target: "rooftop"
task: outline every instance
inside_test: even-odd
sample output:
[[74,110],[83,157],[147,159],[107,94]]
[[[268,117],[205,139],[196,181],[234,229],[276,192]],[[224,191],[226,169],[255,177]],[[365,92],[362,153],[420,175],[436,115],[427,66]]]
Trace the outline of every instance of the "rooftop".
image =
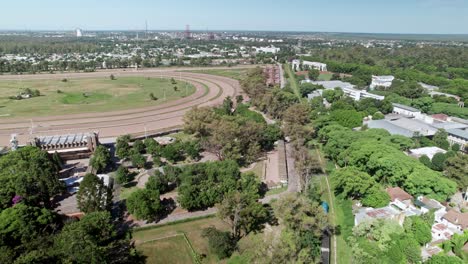
[[410,200],[414,199],[413,198],[412,196],[399,187],[390,187],[386,189],[386,190],[389,195],[391,199],[391,201],[395,201],[397,199],[401,201]]
[[407,110],[413,112],[421,112],[420,110],[412,107],[401,104],[395,103],[391,104],[395,107],[396,107]]
[[431,159],[432,159],[435,154],[440,153],[446,153],[446,151],[440,148],[436,147],[422,147],[424,148],[410,149],[409,151],[410,153],[419,158],[420,157],[424,155],[425,155]]
[[454,129],[448,129],[447,132],[450,136],[451,135],[465,139],[467,139],[468,141],[468,131],[456,128]]
[[79,133],[77,134],[60,135],[50,136],[38,137],[38,142],[39,140],[40,145],[57,145],[62,144],[60,145],[68,144],[81,143],[86,142],[88,137],[92,135],[88,133]]
[[443,217],[444,218],[448,221],[452,223],[452,224],[459,225],[461,226],[463,230],[467,228],[468,228],[468,213],[461,213],[456,211],[452,209],[453,210],[449,210]]

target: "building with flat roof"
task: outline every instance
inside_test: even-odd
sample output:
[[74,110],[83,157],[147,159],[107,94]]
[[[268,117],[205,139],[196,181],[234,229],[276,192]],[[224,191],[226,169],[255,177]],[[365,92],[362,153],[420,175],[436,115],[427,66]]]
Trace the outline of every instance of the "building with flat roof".
[[369,128],[386,129],[391,135],[401,135],[407,137],[413,137],[417,135],[426,136],[433,136],[438,130],[438,129],[423,121],[418,119],[405,117],[406,116],[396,116],[391,119],[375,120],[371,120],[366,122]]
[[320,71],[327,71],[327,64],[322,63],[318,62],[304,61],[303,60],[301,65],[301,60],[297,59],[296,59],[291,62],[292,66],[292,68],[296,70],[296,71],[301,70],[306,70],[312,68],[316,69]]
[[410,106],[408,106],[401,104],[393,103],[393,113],[411,117],[419,118],[420,119],[422,118],[422,114],[421,110],[418,109]]
[[372,82],[370,86],[371,91],[377,87],[383,87],[387,88],[391,86],[394,79],[395,79],[394,76],[374,76],[373,74],[372,78]]
[[336,88],[340,88],[344,93],[347,96],[352,98],[356,101],[358,101],[364,98],[371,98],[377,100],[384,100],[385,98],[384,96],[376,95],[368,92],[364,90],[359,90],[354,88],[356,87],[350,83],[341,81],[340,80],[324,81],[317,81],[305,80],[300,83],[310,83],[323,86],[325,90],[332,90]]
[[425,155],[431,159],[432,161],[433,156],[438,153],[443,153],[444,155],[447,151],[443,149],[436,147],[422,147],[424,148],[411,149],[409,150],[409,154],[414,157],[416,158],[420,158],[421,156]]
[[90,156],[95,150],[99,143],[98,137],[97,133],[91,132],[93,133],[83,133],[60,135],[49,136],[35,137],[30,143],[30,145],[37,147],[41,149],[50,153],[54,153],[56,152],[64,159],[86,158]]
[[468,131],[463,129],[457,128],[453,128],[455,129],[448,129],[446,130],[448,134],[447,140],[449,141],[450,145],[457,144],[461,146],[461,150],[465,150],[468,143]]

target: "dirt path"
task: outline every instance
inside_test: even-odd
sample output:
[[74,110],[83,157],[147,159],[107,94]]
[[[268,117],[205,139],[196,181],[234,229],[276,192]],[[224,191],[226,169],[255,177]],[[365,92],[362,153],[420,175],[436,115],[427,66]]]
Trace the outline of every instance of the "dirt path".
[[[219,105],[228,96],[234,97],[241,92],[239,82],[229,78],[198,73],[178,72],[167,70],[152,71],[132,72],[116,72],[115,76],[133,76],[179,78],[190,83],[195,86],[196,90],[194,94],[159,106],[119,111],[96,113],[89,113],[70,115],[32,118],[28,119],[14,119],[10,118],[0,119],[0,145],[7,145],[12,134],[17,134],[21,144],[26,143],[32,136],[45,135],[51,135],[83,132],[98,131],[101,138],[114,137],[125,134],[135,134],[147,131],[158,131],[183,125],[182,116],[194,106],[210,106]],[[90,78],[102,76],[107,76],[110,72],[87,73],[67,74],[69,78],[72,74],[74,78]],[[25,79],[60,78],[61,74],[42,74],[36,75],[20,76]],[[0,76],[0,79],[17,78],[19,76]],[[31,136],[31,125],[33,131]]]

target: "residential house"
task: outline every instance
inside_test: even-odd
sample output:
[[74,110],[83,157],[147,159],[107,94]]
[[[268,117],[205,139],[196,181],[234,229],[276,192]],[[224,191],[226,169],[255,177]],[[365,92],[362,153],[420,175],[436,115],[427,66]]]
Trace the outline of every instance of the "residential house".
[[450,209],[446,214],[442,216],[441,223],[445,224],[448,228],[458,230],[456,231],[462,232],[467,229],[468,229],[468,213],[464,213],[458,212],[453,209]]

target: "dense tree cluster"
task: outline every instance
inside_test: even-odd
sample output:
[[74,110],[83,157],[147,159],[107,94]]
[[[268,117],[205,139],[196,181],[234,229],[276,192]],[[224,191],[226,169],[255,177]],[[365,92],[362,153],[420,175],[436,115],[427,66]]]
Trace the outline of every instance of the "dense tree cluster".
[[444,177],[439,173],[428,168],[421,163],[416,161],[412,158],[405,155],[401,150],[413,142],[405,142],[407,139],[389,135],[389,133],[383,130],[372,129],[359,132],[350,130],[333,125],[334,126],[325,127],[319,132],[319,136],[326,142],[324,149],[328,156],[334,160],[341,166],[353,166],[363,172],[369,173],[373,177],[375,181],[385,185],[393,185],[400,186],[413,195],[426,195],[441,201],[445,200],[456,191],[456,184],[452,181]]

